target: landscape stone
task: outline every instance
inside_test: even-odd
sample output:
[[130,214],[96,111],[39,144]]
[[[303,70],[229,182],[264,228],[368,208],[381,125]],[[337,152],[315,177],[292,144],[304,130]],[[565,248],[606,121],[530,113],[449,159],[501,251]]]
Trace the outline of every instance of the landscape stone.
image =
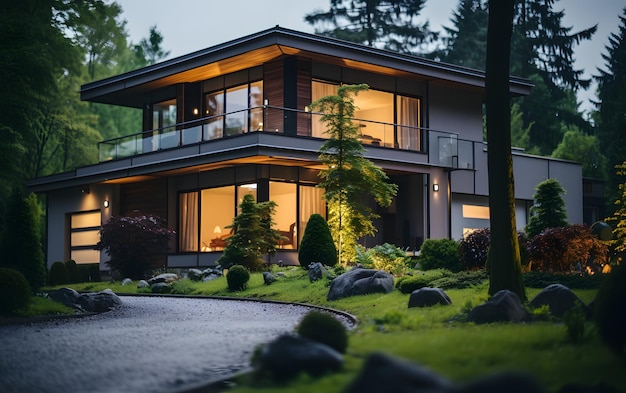
[[170,293],[172,288],[168,283],[162,282],[158,282],[156,283],[151,285],[152,292],[155,293]]
[[332,281],[327,298],[329,301],[351,296],[362,295],[376,293],[389,293],[393,291],[394,285],[393,276],[386,272],[373,269],[355,268],[337,277]]
[[188,278],[192,281],[201,281],[203,277],[203,273],[201,270],[191,268],[193,269],[189,269],[187,274]]
[[73,289],[64,287],[54,291],[50,291],[47,296],[54,301],[70,307],[76,308],[80,309],[81,308],[78,304],[78,299],[81,295]]
[[163,273],[149,279],[148,282],[151,286],[157,283],[170,283],[179,280],[179,278],[177,274],[173,273]]
[[449,297],[443,289],[439,288],[424,287],[413,291],[410,295],[408,304],[408,308],[419,307],[428,307],[433,306],[438,304],[445,305],[449,305],[452,303]]
[[78,303],[84,311],[101,313],[112,310],[122,305],[121,299],[110,289],[106,289],[102,291],[94,293],[82,293],[78,299]]
[[426,392],[431,393],[439,392],[444,393],[458,392],[457,388],[449,381],[429,370],[424,367],[398,359],[394,358],[382,353],[373,353],[366,359],[362,368],[355,379],[348,386],[342,393],[376,393],[383,392],[406,393]]
[[129,285],[133,283],[132,279],[128,278],[124,278],[121,282],[121,285],[124,286]]
[[332,348],[324,344],[313,341],[298,335],[290,334],[283,334],[263,348],[260,352],[257,360],[257,367],[261,373],[266,373],[277,380],[286,380],[294,377],[303,372],[313,376],[319,376],[326,373],[340,370],[343,366],[343,358],[341,354]]
[[522,304],[518,296],[514,292],[507,290],[502,290],[495,293],[490,300],[483,304],[478,306],[471,310],[468,316],[468,320],[478,324],[498,322],[520,322],[527,321],[529,317],[528,313]]
[[137,284],[137,288],[145,288],[150,287],[150,284],[145,280],[139,280]]
[[538,308],[544,305],[548,305],[550,310],[551,314],[557,317],[562,318],[574,305],[579,304],[587,317],[591,317],[591,311],[583,301],[579,298],[567,287],[561,284],[551,284],[543,289],[530,303],[531,308]]
[[277,278],[269,272],[263,272],[263,278],[265,285],[269,285],[278,280],[277,279]]
[[321,262],[314,262],[309,265],[308,273],[310,282],[314,282],[322,279],[324,275],[325,271],[325,269]]

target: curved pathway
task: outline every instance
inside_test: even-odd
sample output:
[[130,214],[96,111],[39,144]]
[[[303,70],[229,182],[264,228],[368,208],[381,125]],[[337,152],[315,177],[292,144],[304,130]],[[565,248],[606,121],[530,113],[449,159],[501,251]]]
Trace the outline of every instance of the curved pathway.
[[25,325],[0,326],[0,389],[4,392],[117,392],[173,392],[227,376],[247,368],[254,348],[271,340],[282,333],[292,331],[301,318],[310,308],[298,305],[195,298],[148,297],[122,296],[123,306],[114,311],[89,317],[59,320]]

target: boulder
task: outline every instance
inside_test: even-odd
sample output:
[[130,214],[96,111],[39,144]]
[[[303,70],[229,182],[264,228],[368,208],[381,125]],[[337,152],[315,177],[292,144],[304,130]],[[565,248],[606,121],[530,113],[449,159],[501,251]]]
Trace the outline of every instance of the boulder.
[[452,383],[442,377],[423,367],[379,353],[375,353],[370,355],[365,361],[361,370],[357,376],[342,393],[372,393],[385,392],[404,393],[427,392],[431,393],[438,392],[445,393],[458,391]]
[[478,306],[471,310],[468,316],[468,320],[477,324],[498,322],[519,322],[526,321],[530,318],[528,313],[522,304],[518,296],[514,292],[507,290],[502,290],[495,293],[490,300],[483,304]]
[[150,287],[150,284],[145,280],[140,280],[141,281],[138,281],[137,286],[138,290],[140,288],[146,288]]
[[343,366],[343,358],[341,354],[327,345],[310,340],[298,335],[290,334],[284,334],[279,337],[262,348],[256,360],[256,366],[261,373],[265,373],[277,380],[285,380],[290,379],[303,372],[313,376],[318,376],[326,373],[340,370]]
[[265,285],[269,285],[276,281],[277,281],[277,279],[272,273],[268,272],[263,272],[263,277],[264,283]]
[[393,276],[383,271],[373,269],[355,268],[337,277],[332,281],[327,298],[329,301],[351,296],[378,293],[388,293],[393,291],[394,287]]
[[188,278],[192,281],[201,281],[203,277],[203,273],[201,270],[191,268],[193,269],[189,269],[187,274]]
[[78,299],[81,295],[73,289],[69,288],[61,288],[54,291],[50,291],[47,296],[54,301],[60,303],[69,307],[81,309],[78,303]]
[[168,283],[162,282],[158,282],[156,283],[151,285],[151,289],[153,293],[170,293],[172,289],[172,288]]
[[568,288],[561,284],[551,284],[543,289],[530,303],[531,308],[538,308],[544,305],[548,305],[550,309],[551,314],[557,317],[562,318],[566,312],[570,310],[574,305],[579,304],[587,317],[591,317],[591,312],[587,305]]
[[78,305],[84,310],[90,312],[95,312],[99,313],[112,310],[122,305],[121,299],[110,289],[106,289],[95,293],[87,293],[81,294],[77,301]]
[[133,280],[129,278],[125,278],[121,281],[121,285],[124,286],[129,285],[133,283]]
[[409,299],[408,308],[419,307],[428,307],[433,306],[438,304],[445,305],[449,305],[452,303],[451,300],[444,290],[440,288],[435,288],[425,287],[416,290],[411,293]]
[[163,273],[149,279],[148,282],[151,286],[157,283],[170,283],[178,280],[179,278],[177,274],[173,273]]
[[324,277],[325,271],[325,269],[321,262],[314,262],[309,265],[308,269],[308,273],[310,282],[314,282],[320,280]]

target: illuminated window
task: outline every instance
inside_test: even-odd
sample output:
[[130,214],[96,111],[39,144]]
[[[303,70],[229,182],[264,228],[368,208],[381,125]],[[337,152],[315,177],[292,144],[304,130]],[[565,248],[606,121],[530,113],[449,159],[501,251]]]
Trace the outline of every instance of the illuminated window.
[[69,218],[70,223],[69,258],[73,260],[78,264],[100,263],[100,251],[95,249],[100,239],[99,233],[101,224],[101,215],[100,211],[87,212],[71,214]]
[[490,219],[489,206],[470,205],[463,204],[462,208],[463,218],[484,219]]
[[279,242],[278,247],[283,248],[295,249],[297,240],[296,205],[296,198],[297,186],[295,183],[269,182],[270,192],[269,199],[276,203],[276,213],[273,218],[275,223],[274,229],[278,230],[284,239]]

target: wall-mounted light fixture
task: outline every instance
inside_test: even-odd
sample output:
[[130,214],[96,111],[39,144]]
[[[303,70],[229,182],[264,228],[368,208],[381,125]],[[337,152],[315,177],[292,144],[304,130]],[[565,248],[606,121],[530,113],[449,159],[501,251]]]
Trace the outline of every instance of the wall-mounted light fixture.
[[439,190],[439,184],[435,184],[437,183],[433,184],[433,190],[434,192],[438,192]]
[[106,198],[103,202],[103,204],[104,208],[108,208],[110,204],[109,200],[106,200]]
[[193,108],[193,115],[198,115],[199,113],[199,109],[197,108]]
[[268,99],[264,99],[263,101],[263,105],[266,106],[270,105],[269,104],[269,100]]
[[90,189],[89,186],[84,186],[81,188],[81,192],[84,194],[88,194],[90,193]]

